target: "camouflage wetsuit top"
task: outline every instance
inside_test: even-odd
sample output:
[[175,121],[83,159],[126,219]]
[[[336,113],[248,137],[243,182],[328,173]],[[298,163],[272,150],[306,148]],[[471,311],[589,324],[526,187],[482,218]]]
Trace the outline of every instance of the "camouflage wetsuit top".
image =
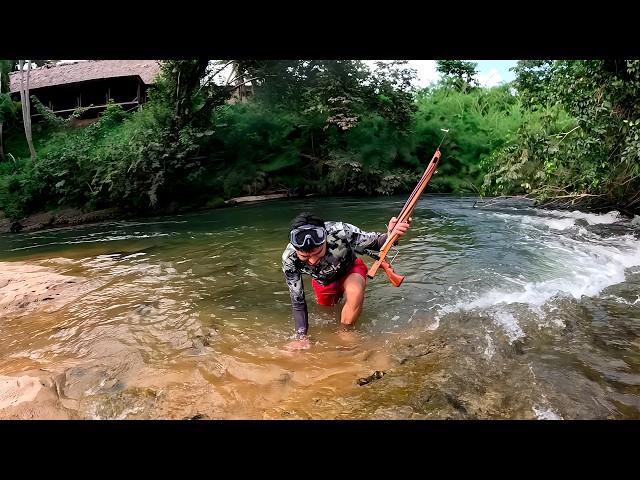
[[356,259],[355,253],[361,253],[365,249],[379,251],[386,241],[387,234],[361,231],[358,227],[348,223],[328,221],[324,223],[327,231],[327,248],[325,256],[314,266],[308,265],[298,258],[295,249],[291,243],[288,244],[282,256],[283,271],[290,294],[296,333],[298,335],[306,335],[308,328],[308,314],[301,273],[307,274],[322,285],[327,285],[339,279],[352,267]]

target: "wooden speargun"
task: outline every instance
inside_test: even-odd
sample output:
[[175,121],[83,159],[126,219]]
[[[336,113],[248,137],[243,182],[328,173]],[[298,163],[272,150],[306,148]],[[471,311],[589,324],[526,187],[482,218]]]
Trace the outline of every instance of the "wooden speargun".
[[[431,178],[437,167],[441,155],[440,148],[449,130],[447,129],[440,129],[445,133],[425,171],[397,217],[397,222],[407,222],[411,216],[416,204]],[[398,234],[392,234],[386,240],[379,252],[374,252],[370,250],[363,251],[376,260],[368,271],[367,276],[372,279],[380,267],[382,267],[392,284],[397,287],[400,286],[405,277],[394,272],[389,262],[386,262],[385,259],[389,251],[399,238]]]

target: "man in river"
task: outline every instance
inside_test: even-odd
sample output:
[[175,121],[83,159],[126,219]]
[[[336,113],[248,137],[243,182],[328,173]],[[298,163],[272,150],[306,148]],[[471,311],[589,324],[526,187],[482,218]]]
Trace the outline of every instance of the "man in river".
[[295,328],[296,339],[286,346],[289,350],[308,349],[310,345],[308,337],[308,314],[302,279],[302,273],[312,276],[312,284],[318,305],[331,306],[339,302],[345,295],[345,303],[341,312],[341,324],[347,328],[355,323],[362,311],[366,283],[367,267],[361,259],[356,257],[356,253],[363,253],[364,249],[379,251],[390,234],[396,233],[400,236],[404,235],[409,228],[410,222],[398,222],[396,217],[392,217],[388,225],[387,233],[364,232],[354,225],[342,222],[326,221],[306,211],[292,220],[289,242],[282,256],[284,276],[290,292]]

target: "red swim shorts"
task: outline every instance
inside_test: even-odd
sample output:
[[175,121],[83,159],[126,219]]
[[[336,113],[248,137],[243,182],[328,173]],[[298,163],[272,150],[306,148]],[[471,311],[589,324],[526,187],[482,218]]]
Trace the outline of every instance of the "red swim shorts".
[[357,257],[353,265],[347,273],[338,280],[329,284],[324,286],[318,283],[316,280],[312,280],[312,286],[315,292],[318,305],[328,306],[335,305],[341,298],[344,292],[344,281],[351,273],[356,273],[362,276],[366,281],[366,277],[368,269],[365,263],[361,259]]

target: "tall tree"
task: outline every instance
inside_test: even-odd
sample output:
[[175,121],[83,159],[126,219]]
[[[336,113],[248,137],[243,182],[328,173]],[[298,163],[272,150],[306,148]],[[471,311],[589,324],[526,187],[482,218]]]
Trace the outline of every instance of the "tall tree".
[[439,60],[435,62],[437,71],[443,75],[444,81],[452,83],[455,88],[459,90],[466,90],[478,85],[478,81],[474,78],[477,73],[477,63],[469,61],[455,60]]
[[548,99],[551,79],[553,62],[550,60],[519,60],[514,68],[509,69],[515,73],[516,77],[513,84],[517,91],[519,97],[525,106],[534,109],[543,108]]
[[373,74],[374,99],[375,103],[371,106],[372,110],[377,111],[386,118],[401,132],[408,133],[413,119],[413,114],[417,109],[414,97],[414,87],[413,82],[416,78],[417,71],[407,66],[408,62],[404,60],[395,60],[388,62],[376,62],[376,69]]
[[28,60],[27,64],[26,79],[26,87],[24,80],[24,60],[19,60],[19,66],[20,70],[21,98],[23,118],[25,133],[31,156],[32,161],[36,162],[36,152],[33,144],[31,126],[30,104],[29,87],[29,79],[31,67],[31,60]]
[[225,103],[234,87],[217,85],[211,81],[215,74],[210,71],[210,61],[206,59],[199,59],[195,60],[168,60],[162,62],[162,74],[158,84],[159,89],[171,106],[173,113],[171,120],[170,131],[175,136],[184,126],[202,121],[208,121],[210,112],[215,108]]
[[4,161],[5,159],[3,143],[3,129],[5,118],[9,113],[11,105],[11,99],[8,93],[10,89],[9,72],[11,68],[11,62],[8,60],[0,60],[0,161]]

